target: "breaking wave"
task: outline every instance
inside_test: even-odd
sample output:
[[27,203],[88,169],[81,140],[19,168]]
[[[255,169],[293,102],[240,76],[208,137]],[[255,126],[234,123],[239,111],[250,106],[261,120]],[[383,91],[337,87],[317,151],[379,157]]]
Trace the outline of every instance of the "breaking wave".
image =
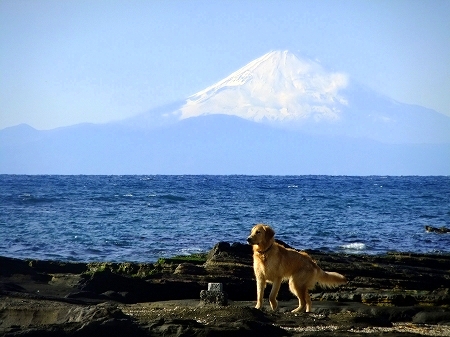
[[356,250],[361,251],[359,250],[364,250],[366,249],[366,245],[364,243],[356,242],[354,243],[346,244],[341,246],[342,249],[349,250]]

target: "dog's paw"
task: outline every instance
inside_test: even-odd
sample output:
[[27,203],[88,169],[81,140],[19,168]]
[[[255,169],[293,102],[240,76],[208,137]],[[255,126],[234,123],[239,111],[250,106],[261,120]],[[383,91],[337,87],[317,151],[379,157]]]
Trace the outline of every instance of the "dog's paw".
[[305,311],[303,310],[305,309],[301,307],[297,307],[297,308],[291,311],[291,313],[297,313]]
[[273,311],[276,311],[278,307],[278,302],[276,301],[272,302],[270,302],[270,305]]

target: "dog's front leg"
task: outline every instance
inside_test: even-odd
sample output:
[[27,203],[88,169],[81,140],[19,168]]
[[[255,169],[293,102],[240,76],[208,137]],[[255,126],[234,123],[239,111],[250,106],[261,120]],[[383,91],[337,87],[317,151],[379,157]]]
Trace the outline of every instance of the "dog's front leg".
[[266,286],[266,282],[265,279],[259,278],[257,278],[257,302],[255,307],[256,309],[260,309],[261,308],[263,303],[264,291]]
[[278,306],[277,295],[279,291],[281,284],[282,279],[275,279],[272,284],[272,288],[269,296],[269,300],[272,310],[276,310]]

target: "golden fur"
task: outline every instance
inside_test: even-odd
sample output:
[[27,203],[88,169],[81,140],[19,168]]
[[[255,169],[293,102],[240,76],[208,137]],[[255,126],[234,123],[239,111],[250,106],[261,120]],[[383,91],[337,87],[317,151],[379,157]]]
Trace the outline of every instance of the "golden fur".
[[275,233],[270,226],[262,224],[257,224],[252,229],[250,235],[247,240],[253,247],[253,264],[257,285],[257,302],[255,307],[259,309],[262,307],[264,292],[267,282],[272,283],[272,288],[269,297],[269,301],[272,309],[277,310],[278,303],[276,298],[282,281],[288,281],[290,291],[299,299],[299,306],[291,312],[307,311],[308,313],[311,309],[311,301],[308,290],[313,288],[316,283],[328,287],[346,283],[347,281],[345,277],[339,273],[323,271],[307,253],[286,248],[275,242],[274,237]]

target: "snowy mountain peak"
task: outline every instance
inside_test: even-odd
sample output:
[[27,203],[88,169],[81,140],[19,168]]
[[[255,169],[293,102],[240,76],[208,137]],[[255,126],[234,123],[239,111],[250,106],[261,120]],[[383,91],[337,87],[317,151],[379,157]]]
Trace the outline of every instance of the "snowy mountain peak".
[[254,121],[273,121],[277,122],[313,119],[318,120],[334,120],[339,119],[342,106],[347,104],[346,100],[338,93],[347,86],[348,79],[346,74],[327,72],[319,63],[306,59],[300,59],[288,51],[271,51],[243,67],[217,83],[189,97],[180,110],[182,119],[211,114],[221,114],[234,115]]

